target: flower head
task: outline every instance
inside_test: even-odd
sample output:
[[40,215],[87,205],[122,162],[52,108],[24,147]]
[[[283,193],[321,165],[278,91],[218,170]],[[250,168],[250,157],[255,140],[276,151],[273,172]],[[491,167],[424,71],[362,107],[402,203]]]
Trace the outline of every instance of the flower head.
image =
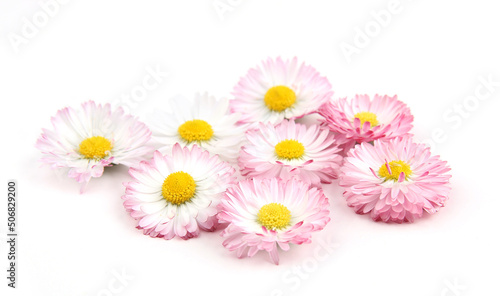
[[130,115],[125,114],[121,107],[112,112],[110,104],[102,105],[90,101],[82,104],[80,109],[75,109],[68,107],[58,111],[52,119],[53,130],[44,129],[35,146],[43,153],[42,162],[49,165],[54,169],[68,169],[68,175],[82,184],[82,191],[92,177],[100,177],[103,173],[104,167],[116,164],[133,165],[144,159],[145,155],[154,149],[146,144],[150,139],[151,133],[145,125]]
[[261,123],[257,129],[248,131],[247,136],[248,143],[242,147],[238,161],[243,176],[266,178],[278,177],[282,179],[298,178],[308,183],[315,185],[322,183],[330,183],[332,179],[337,179],[342,157],[336,153],[340,151],[334,141],[333,134],[317,125],[308,126],[285,120],[277,125]]
[[234,174],[235,170],[216,156],[211,156],[208,151],[204,151],[196,145],[182,148],[177,142],[173,147],[170,155],[166,156],[156,151],[153,158],[150,162],[141,162],[139,166],[128,171],[134,180],[125,184],[126,192],[122,199],[124,199],[124,206],[131,216],[138,221],[137,228],[143,229],[144,234],[167,239],[171,239],[176,236],[186,239],[197,237],[200,229],[207,231],[214,231],[218,225],[217,216],[217,206],[224,191],[235,182]]
[[262,63],[261,67],[250,69],[245,77],[240,79],[233,92],[235,99],[231,100],[231,111],[242,114],[240,123],[252,125],[258,122],[270,122],[274,124],[278,123],[285,119],[295,119],[314,112],[331,98],[332,94],[331,86],[327,79],[321,76],[314,68],[303,63],[299,64],[297,58],[285,61],[278,57],[274,60],[270,58]]
[[344,161],[344,165],[341,169],[340,185],[346,188],[344,195],[349,206],[354,207],[355,211],[360,214],[370,213],[373,220],[387,222],[391,221],[399,223],[406,222],[413,222],[415,218],[420,218],[424,210],[431,214],[437,212],[447,201],[450,190],[449,184],[450,170],[445,161],[441,161],[438,156],[431,155],[430,149],[423,144],[416,144],[409,138],[396,138],[388,141],[376,140],[373,145],[367,143],[363,143],[350,150]]
[[209,152],[220,156],[223,161],[235,162],[243,139],[244,129],[235,125],[240,115],[236,114],[229,114],[229,101],[226,99],[217,100],[213,97],[206,94],[197,94],[193,101],[186,100],[182,98],[175,98],[169,101],[171,108],[170,113],[158,113],[154,122],[152,122],[153,138],[158,142],[164,146],[158,150],[162,152],[166,152],[176,143],[189,147],[196,145]]
[[279,264],[278,246],[285,251],[289,250],[289,244],[311,243],[311,233],[323,229],[330,220],[329,215],[329,203],[322,190],[298,180],[293,180],[284,181],[277,178],[270,179],[254,179],[242,181],[227,190],[220,204],[221,213],[217,216],[223,222],[229,223],[227,228],[220,234],[226,238],[222,245],[231,251],[235,251],[238,257],[251,257],[261,250],[269,252],[271,259],[275,264]]
[[327,103],[320,108],[319,113],[323,118],[322,123],[335,133],[335,138],[337,142],[345,152],[352,148],[356,143],[369,142],[379,139],[389,139],[401,136],[406,136],[411,129],[413,118],[408,107],[395,96],[391,97],[386,95],[382,96],[376,94],[372,100],[368,95],[356,95],[353,99],[349,101],[345,98]]

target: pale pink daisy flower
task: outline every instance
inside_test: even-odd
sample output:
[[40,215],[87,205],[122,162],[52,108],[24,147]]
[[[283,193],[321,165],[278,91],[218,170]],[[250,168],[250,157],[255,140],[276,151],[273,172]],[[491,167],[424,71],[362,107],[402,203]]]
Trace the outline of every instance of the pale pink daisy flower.
[[275,177],[285,179],[297,178],[314,185],[320,185],[320,183],[331,183],[331,179],[337,179],[342,160],[341,156],[336,153],[340,151],[335,143],[333,135],[326,128],[322,128],[318,125],[307,126],[303,124],[296,123],[292,120],[285,120],[277,125],[260,123],[258,128],[247,132],[247,144],[242,147],[238,161],[242,175],[248,177],[270,178]]
[[231,251],[235,251],[238,257],[252,257],[260,250],[267,251],[275,264],[279,264],[278,247],[287,252],[292,244],[311,243],[311,232],[322,230],[330,220],[329,215],[329,203],[322,190],[299,180],[292,180],[284,181],[277,178],[271,179],[254,179],[242,181],[227,190],[219,206],[221,210],[218,216],[221,222],[229,223],[221,234],[225,239],[222,245]]
[[450,190],[449,181],[451,175],[447,173],[451,170],[445,161],[441,161],[439,157],[431,155],[430,148],[423,144],[413,143],[410,137],[387,140],[375,140],[373,145],[368,143],[363,143],[350,150],[344,161],[344,165],[341,170],[339,185],[346,188],[344,195],[349,206],[353,207],[358,214],[370,213],[373,220],[389,221],[400,223],[405,222],[413,222],[415,218],[419,218],[423,215],[423,211],[433,214],[446,204]]
[[410,112],[410,109],[402,102],[398,100],[396,95],[392,97],[385,95],[384,96],[376,95],[372,99],[367,95],[357,95],[351,100],[344,98],[324,104],[320,109],[318,113],[323,117],[322,123],[335,133],[335,138],[339,146],[346,152],[358,143],[369,142],[382,138],[387,139],[408,135],[408,133],[412,128],[413,117]]
[[333,94],[330,84],[326,77],[321,76],[312,66],[299,63],[296,57],[290,60],[284,60],[279,57],[274,60],[270,58],[263,62],[262,66],[250,69],[245,77],[242,77],[233,90],[234,99],[230,101],[231,112],[243,114],[239,122],[251,126],[258,122],[270,122],[275,124],[285,119],[295,119],[317,111],[318,108],[329,100]]
[[176,236],[186,240],[199,235],[200,229],[206,231],[214,231],[218,225],[217,208],[221,197],[227,188],[235,182],[234,169],[226,163],[220,160],[218,156],[211,156],[209,152],[194,145],[190,148],[184,147],[177,143],[173,147],[170,155],[162,155],[159,151],[155,151],[153,159],[149,162],[141,162],[139,166],[128,171],[134,180],[130,182],[124,183],[126,191],[123,197],[124,206],[131,216],[137,220],[137,228],[142,229],[144,234],[153,237],[159,237],[169,240]]
[[82,192],[92,177],[100,177],[103,173],[105,167],[117,164],[131,166],[145,159],[145,155],[152,152],[153,148],[147,145],[151,135],[150,130],[133,116],[125,114],[121,107],[112,112],[110,104],[98,105],[91,100],[82,104],[80,109],[75,109],[68,107],[58,111],[51,119],[54,130],[45,129],[35,145],[43,154],[41,161],[54,169],[68,170],[68,176],[82,183],[81,190]]

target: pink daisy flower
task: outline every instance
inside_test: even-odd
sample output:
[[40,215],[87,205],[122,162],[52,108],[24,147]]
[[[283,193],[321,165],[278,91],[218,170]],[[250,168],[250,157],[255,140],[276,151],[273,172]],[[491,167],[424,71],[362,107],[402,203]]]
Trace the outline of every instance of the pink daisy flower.
[[275,178],[270,179],[255,179],[242,181],[227,190],[220,204],[221,211],[218,216],[221,221],[229,223],[227,227],[221,234],[225,239],[222,245],[231,251],[235,251],[238,257],[253,257],[260,249],[269,252],[271,259],[275,264],[279,264],[278,247],[285,251],[289,250],[291,244],[311,243],[311,233],[323,229],[330,220],[329,215],[329,203],[322,190],[298,180],[291,180],[285,181]]
[[373,145],[365,142],[349,151],[342,168],[339,185],[346,188],[344,195],[349,206],[353,207],[358,214],[371,213],[372,220],[390,221],[399,223],[406,222],[413,222],[415,218],[420,218],[423,214],[423,210],[431,214],[436,212],[445,205],[450,191],[449,180],[451,175],[446,173],[451,170],[445,161],[441,161],[438,156],[431,155],[430,148],[422,144],[413,143],[410,138],[396,138],[388,141],[376,140]]
[[321,76],[314,68],[303,63],[299,64],[297,58],[284,61],[279,57],[274,60],[270,58],[259,67],[250,69],[245,77],[241,78],[233,90],[234,99],[230,101],[231,111],[242,115],[239,122],[245,124],[253,124],[259,122],[270,122],[275,124],[285,119],[295,119],[314,112],[331,98],[333,93],[327,78]]
[[82,104],[80,109],[75,109],[68,107],[58,111],[52,119],[53,130],[44,129],[42,134],[35,145],[43,154],[41,161],[54,169],[68,170],[68,176],[82,183],[81,190],[82,192],[92,177],[100,177],[103,173],[104,167],[119,164],[131,166],[143,160],[146,154],[152,152],[153,148],[146,145],[151,137],[151,132],[144,124],[131,115],[126,115],[121,107],[112,112],[110,104],[102,105],[90,101]]
[[123,184],[127,187],[123,198],[124,206],[131,216],[137,220],[137,228],[142,229],[144,234],[153,237],[161,237],[168,240],[176,236],[185,239],[197,237],[200,230],[214,231],[218,225],[217,214],[217,206],[222,195],[229,186],[235,182],[235,169],[226,163],[219,160],[218,156],[210,156],[209,152],[195,145],[190,148],[183,147],[178,143],[173,146],[170,156],[162,155],[159,151],[155,151],[153,159],[149,162],[141,162],[139,166],[128,171],[134,180]]
[[410,110],[404,103],[398,100],[396,95],[392,97],[386,95],[382,96],[376,94],[372,101],[368,95],[356,95],[353,99],[349,101],[345,98],[330,102],[324,105],[320,108],[319,113],[323,118],[323,125],[328,126],[335,135],[336,142],[346,152],[358,143],[369,142],[382,138],[387,139],[408,135],[412,127],[413,116],[411,115]]
[[333,134],[317,125],[307,126],[303,124],[296,123],[292,120],[285,120],[277,125],[260,123],[257,129],[248,131],[247,136],[248,143],[242,147],[238,161],[242,175],[248,177],[270,178],[277,177],[284,179],[297,178],[314,185],[322,183],[329,183],[338,177],[342,157],[336,153],[340,151],[335,143]]

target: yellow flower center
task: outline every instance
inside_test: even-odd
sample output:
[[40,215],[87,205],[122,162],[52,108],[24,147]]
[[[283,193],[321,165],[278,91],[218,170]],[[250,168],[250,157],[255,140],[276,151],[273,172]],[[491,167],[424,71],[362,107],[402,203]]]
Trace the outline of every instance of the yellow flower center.
[[355,113],[354,118],[358,118],[361,122],[361,127],[363,126],[366,121],[367,121],[370,123],[370,127],[374,127],[378,125],[379,124],[376,114],[375,114],[371,112],[360,112],[356,114]]
[[214,133],[212,127],[205,121],[196,119],[194,120],[187,121],[178,127],[178,132],[183,139],[189,143],[196,141],[196,142],[207,141],[211,139]]
[[267,107],[272,111],[280,112],[290,107],[295,103],[296,99],[296,95],[294,91],[288,87],[279,85],[281,86],[275,86],[270,88],[265,94],[264,101]]
[[258,213],[258,221],[260,224],[268,229],[274,230],[279,229],[283,229],[290,224],[291,217],[291,213],[288,208],[281,204],[275,203],[270,203],[261,207]]
[[[397,181],[398,181],[401,172],[404,172],[405,176],[405,181],[412,173],[412,171],[409,165],[405,162],[401,160],[396,160],[398,161],[392,161],[387,164],[384,163],[380,168],[378,172],[381,177],[385,178],[386,181],[390,180]],[[389,166],[390,169],[390,173],[387,167],[388,166]]]
[[301,158],[304,154],[305,150],[304,145],[299,142],[296,140],[284,140],[280,142],[275,146],[275,152],[279,159],[284,159],[288,160],[297,159]]
[[101,159],[107,156],[110,151],[112,147],[111,141],[110,141],[104,137],[100,136],[93,136],[82,141],[79,146],[79,153],[83,155],[86,159]]
[[165,179],[162,188],[162,194],[165,199],[172,204],[179,205],[188,201],[194,196],[196,188],[196,184],[194,180],[191,175],[182,171],[177,171],[179,172],[172,173]]

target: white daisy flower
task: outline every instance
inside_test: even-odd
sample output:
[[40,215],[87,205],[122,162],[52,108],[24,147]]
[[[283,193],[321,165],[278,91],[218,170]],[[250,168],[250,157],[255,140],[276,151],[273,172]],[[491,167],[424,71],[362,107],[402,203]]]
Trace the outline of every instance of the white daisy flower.
[[186,147],[182,148],[177,142],[168,155],[162,155],[158,150],[154,154],[154,158],[149,162],[141,162],[137,168],[132,168],[128,171],[134,180],[125,184],[127,193],[123,196],[124,206],[131,216],[137,220],[137,228],[142,229],[145,235],[167,239],[171,239],[176,236],[185,239],[197,237],[200,229],[207,231],[214,231],[218,225],[217,207],[223,194],[227,188],[235,182],[235,169],[215,156],[210,156],[209,152],[201,149],[196,145],[190,148]]
[[216,100],[216,98],[205,93],[196,95],[193,101],[182,98],[174,98],[169,101],[171,109],[169,113],[156,113],[154,121],[151,124],[153,132],[153,138],[164,146],[158,150],[163,153],[167,152],[175,143],[179,143],[184,146],[191,147],[195,144],[213,154],[219,155],[222,160],[234,163],[237,157],[244,138],[244,128],[236,125],[240,115],[229,113],[229,103],[227,99]]
[[81,184],[81,193],[92,177],[100,177],[103,173],[104,167],[119,164],[131,166],[144,159],[145,154],[152,152],[153,148],[146,145],[151,137],[151,132],[144,124],[131,115],[126,115],[121,107],[112,112],[110,104],[102,105],[90,101],[82,104],[78,110],[68,107],[58,111],[52,119],[53,130],[44,129],[35,146],[43,153],[42,162],[49,165],[54,169],[68,169],[68,176],[75,179]]

